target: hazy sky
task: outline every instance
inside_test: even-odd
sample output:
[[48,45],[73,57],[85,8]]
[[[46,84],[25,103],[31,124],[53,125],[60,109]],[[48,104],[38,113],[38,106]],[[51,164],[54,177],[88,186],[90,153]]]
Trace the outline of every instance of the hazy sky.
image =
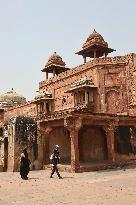
[[60,54],[68,67],[73,67],[82,63],[83,61],[81,56],[75,55],[75,52],[81,50],[82,45],[94,28],[100,33],[109,44],[110,47],[116,49],[113,55],[124,55],[128,53],[136,52],[136,0],[0,0],[0,94],[9,91],[13,88],[16,92],[21,94],[30,100],[36,95],[35,91],[38,90],[38,82],[45,79],[45,73],[41,72],[50,55],[55,51]]

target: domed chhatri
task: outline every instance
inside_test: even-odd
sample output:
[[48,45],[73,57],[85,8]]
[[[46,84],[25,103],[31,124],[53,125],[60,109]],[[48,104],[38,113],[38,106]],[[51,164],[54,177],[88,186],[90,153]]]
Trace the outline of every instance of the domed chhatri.
[[26,98],[25,98],[22,96],[16,93],[13,89],[12,87],[12,90],[6,93],[0,95],[0,106],[4,108],[15,107],[13,106],[20,105],[26,103]]
[[65,62],[62,60],[61,56],[60,56],[55,52],[54,51],[53,55],[50,56],[47,63],[46,63],[45,67],[42,71],[42,72],[46,72],[46,79],[48,79],[48,73],[53,73],[53,77],[56,75],[60,74],[60,73],[65,71],[69,69],[70,68],[66,68],[65,66]]
[[55,65],[59,65],[60,66],[65,67],[65,63],[59,55],[55,52],[54,51],[53,55],[50,56],[46,65],[44,66],[47,67],[53,64]]
[[90,34],[90,35],[87,39],[85,43],[83,44],[83,48],[87,48],[95,44],[98,44],[100,47],[100,45],[104,47],[108,48],[108,43],[106,42],[105,41],[103,37],[98,33],[97,33],[95,29],[94,30],[92,34]]
[[94,58],[98,58],[104,56],[106,57],[108,54],[109,53],[114,52],[112,51],[116,51],[115,50],[108,47],[108,44],[100,34],[94,29],[93,33],[88,37],[86,41],[83,45],[82,50],[76,53],[76,54],[81,55],[83,56],[84,60],[85,63],[86,61],[86,57]]

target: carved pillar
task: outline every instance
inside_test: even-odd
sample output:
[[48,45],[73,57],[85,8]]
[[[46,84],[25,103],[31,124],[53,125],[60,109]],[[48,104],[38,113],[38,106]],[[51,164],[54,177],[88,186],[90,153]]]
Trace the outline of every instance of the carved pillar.
[[43,167],[43,134],[45,134],[41,131],[41,127],[43,127],[43,124],[42,126],[39,122],[37,125],[38,131],[37,141],[38,145],[38,160],[41,166],[42,169]]
[[84,62],[85,64],[86,62],[86,56],[83,56]]
[[48,72],[46,72],[46,81],[48,78]]
[[49,127],[45,129],[44,141],[44,145],[43,148],[44,146],[43,150],[44,154],[43,152],[43,160],[45,164],[49,164],[50,162],[49,156],[50,158],[49,153],[49,135],[52,130],[52,129],[53,128]]
[[44,113],[46,114],[47,113],[46,106],[46,101],[44,101]]
[[96,55],[96,50],[94,50],[94,60],[97,56]]
[[88,97],[87,90],[85,90],[85,105],[89,104],[88,103]]
[[49,134],[52,130],[53,129],[49,127],[47,128],[44,127],[44,124],[43,124],[39,126],[39,131],[40,133],[38,143],[38,159],[39,161],[42,165],[50,163],[49,162]]
[[82,125],[82,120],[80,118],[76,119],[75,119],[71,117],[66,119],[65,118],[64,125],[66,128],[67,129],[68,129],[70,133],[71,145],[71,165],[72,171],[76,172],[78,171],[80,167],[79,154],[78,138],[78,132]]
[[108,155],[108,159],[113,162],[115,162],[115,134],[114,136],[115,129],[115,125],[112,123],[108,122],[104,129],[105,129],[106,133],[107,143]]
[[53,77],[55,77],[55,67],[53,70]]

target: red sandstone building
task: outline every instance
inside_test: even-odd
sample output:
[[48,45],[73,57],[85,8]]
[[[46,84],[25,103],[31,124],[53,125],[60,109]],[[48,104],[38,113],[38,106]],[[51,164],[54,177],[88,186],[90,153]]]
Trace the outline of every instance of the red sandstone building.
[[[30,103],[24,102],[23,96],[12,96],[3,99],[3,95],[0,96],[1,109],[0,110],[0,162],[6,172],[6,170],[14,171],[18,170],[20,153],[24,147],[28,148],[33,170],[47,167],[49,163],[49,158],[54,144],[59,144],[61,151],[61,168],[67,170],[77,171],[75,172],[94,170],[111,167],[119,164],[122,162],[128,164],[134,164],[136,157],[135,153],[136,149],[136,83],[136,54],[130,54],[123,56],[108,57],[108,54],[114,51],[114,49],[109,48],[108,44],[99,33],[94,30],[92,34],[88,37],[81,50],[77,54],[83,56],[84,62],[83,64],[71,69],[67,68],[61,57],[56,52],[51,56],[42,71],[46,73],[46,80],[39,83],[39,94]],[[53,76],[49,78],[49,73]],[[11,101],[15,103],[9,103]]]

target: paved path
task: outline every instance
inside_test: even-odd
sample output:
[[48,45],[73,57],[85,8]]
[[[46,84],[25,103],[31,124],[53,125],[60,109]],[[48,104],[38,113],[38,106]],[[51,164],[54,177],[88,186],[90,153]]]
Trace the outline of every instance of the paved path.
[[49,177],[50,174],[49,171],[31,171],[29,175],[29,180],[25,181],[20,178],[19,173],[0,173],[0,205],[136,205],[136,169],[127,169],[126,171],[120,170],[114,170],[94,172],[78,173],[79,174],[62,172],[63,179],[58,179],[56,175],[51,180]]

